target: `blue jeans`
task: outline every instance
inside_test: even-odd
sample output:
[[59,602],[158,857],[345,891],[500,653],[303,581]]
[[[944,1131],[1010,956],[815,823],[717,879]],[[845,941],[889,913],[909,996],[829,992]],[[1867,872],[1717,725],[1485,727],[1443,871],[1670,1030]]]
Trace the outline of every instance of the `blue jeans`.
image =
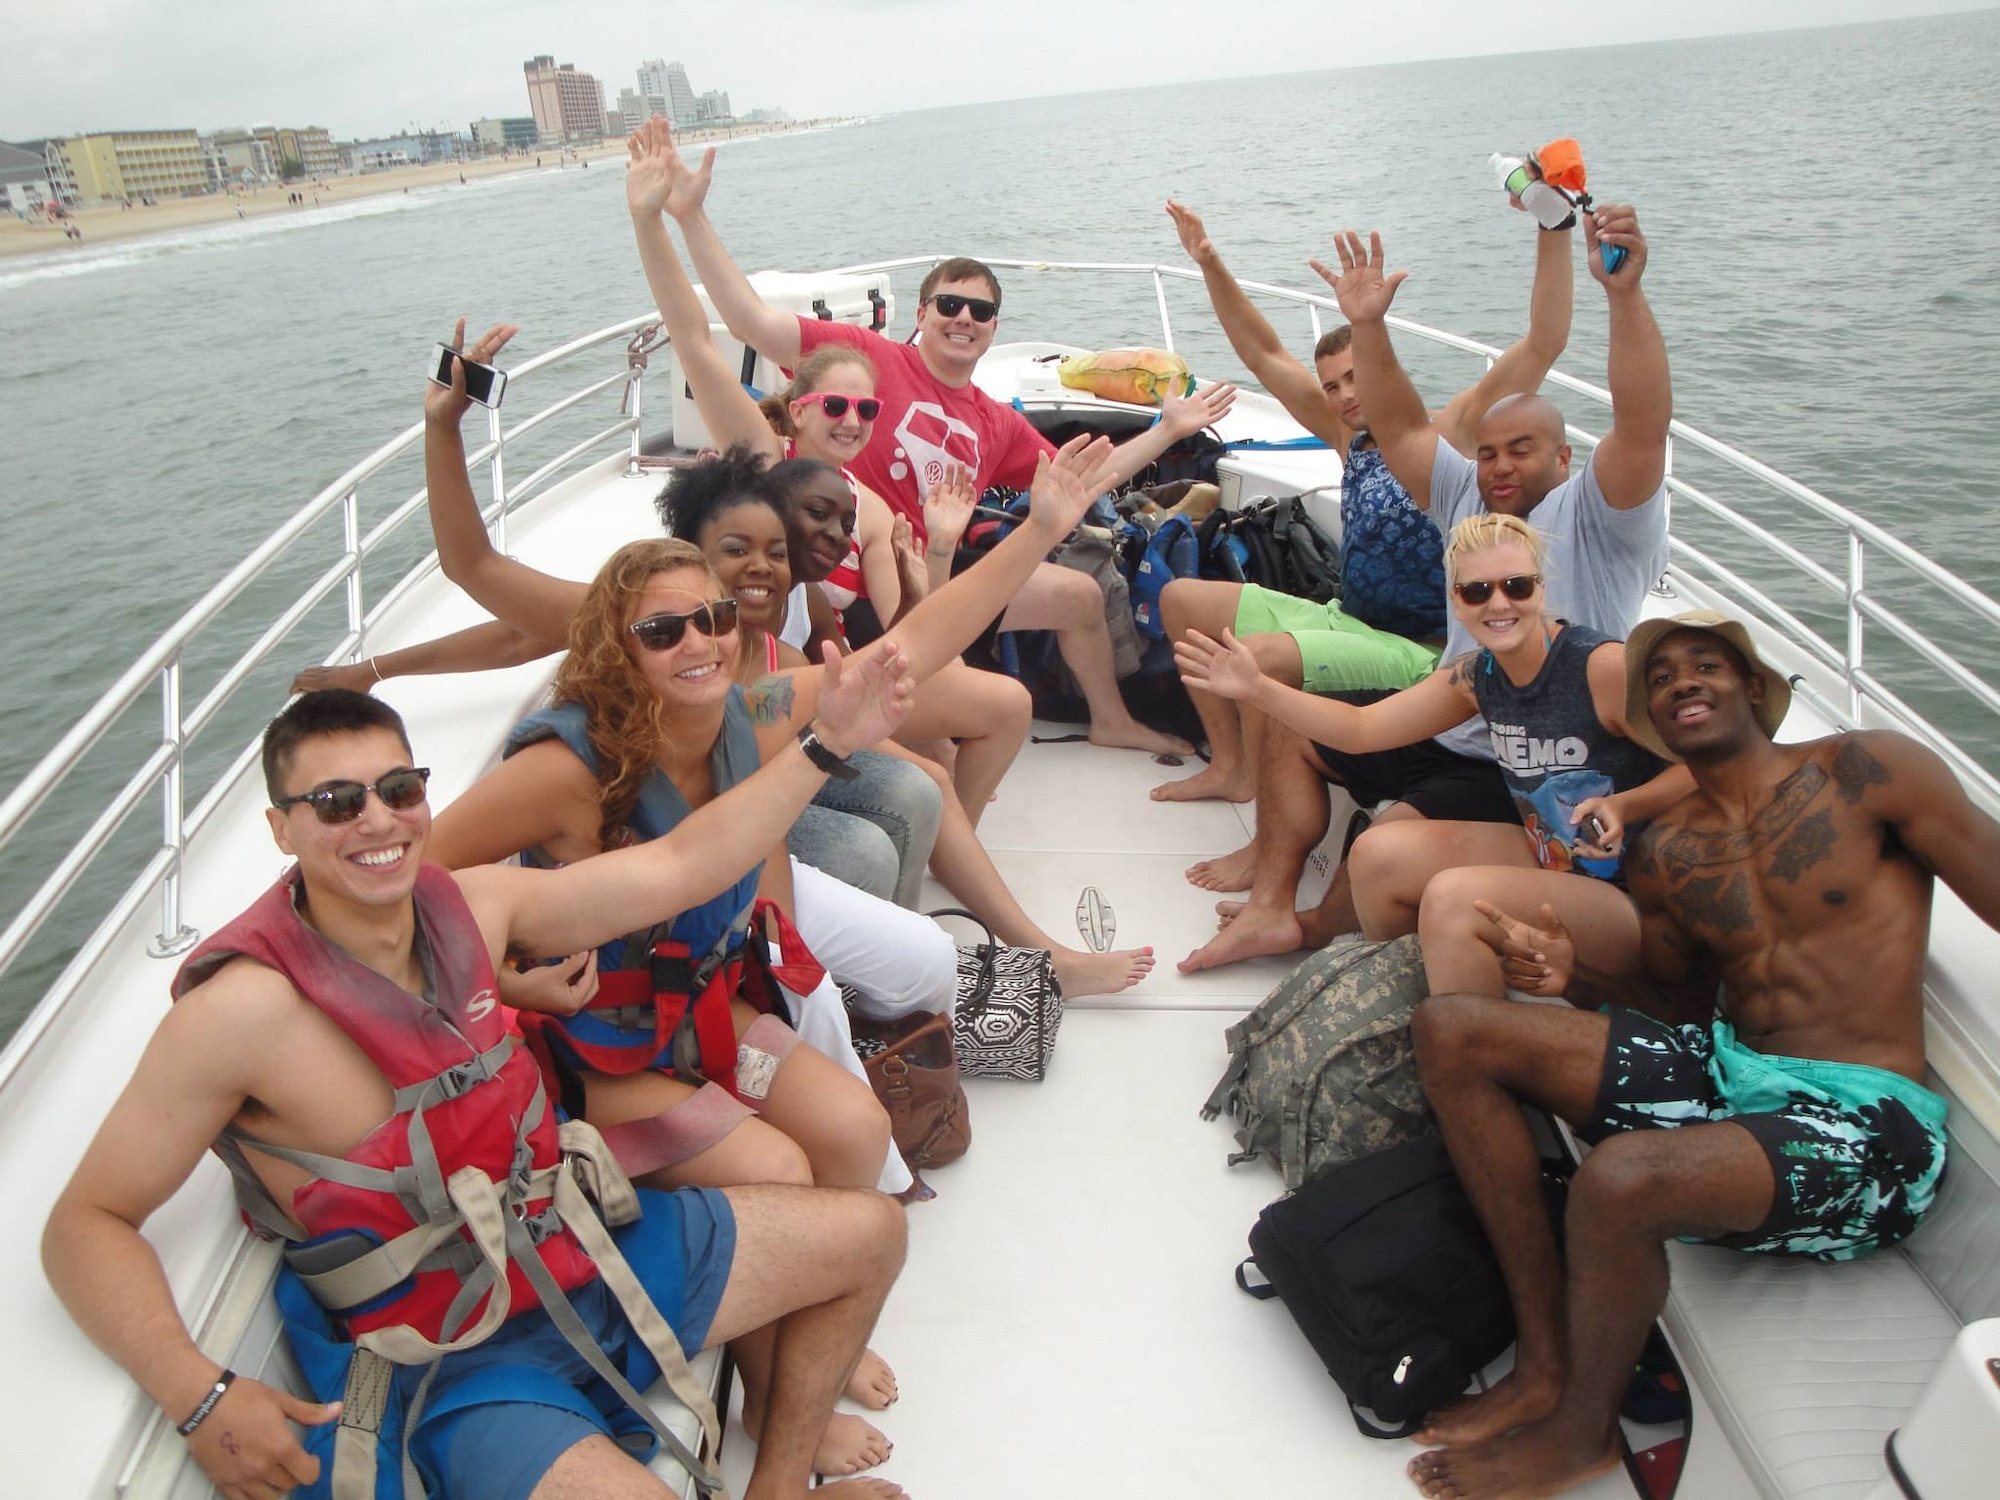
[[878,751],[857,751],[849,761],[861,774],[851,782],[831,778],[792,826],[787,842],[791,854],[800,861],[870,894],[914,910],[939,825],[943,805],[937,785],[916,765]]

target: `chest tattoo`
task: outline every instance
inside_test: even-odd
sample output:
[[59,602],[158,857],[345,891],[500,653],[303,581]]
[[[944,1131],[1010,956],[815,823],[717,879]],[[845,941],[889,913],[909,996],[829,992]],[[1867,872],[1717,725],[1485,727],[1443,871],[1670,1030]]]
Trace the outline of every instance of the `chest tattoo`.
[[1727,936],[1748,930],[1751,925],[1751,905],[1748,879],[1741,870],[1730,876],[1699,877],[1687,880],[1670,899],[1683,926],[1705,928],[1719,936]]
[[1832,811],[1829,807],[1800,820],[1772,853],[1770,867],[1772,876],[1794,884],[1805,871],[1829,857],[1837,840]]
[[1747,828],[1714,833],[1683,829],[1675,830],[1657,844],[1657,853],[1669,880],[1679,881],[1700,867],[1740,863],[1787,832],[1829,781],[1826,771],[1816,763],[1808,762],[1780,783],[1768,804],[1757,813]]
[[1841,800],[1851,805],[1859,802],[1871,786],[1886,785],[1891,782],[1891,772],[1858,740],[1849,736],[1834,756],[1833,775]]

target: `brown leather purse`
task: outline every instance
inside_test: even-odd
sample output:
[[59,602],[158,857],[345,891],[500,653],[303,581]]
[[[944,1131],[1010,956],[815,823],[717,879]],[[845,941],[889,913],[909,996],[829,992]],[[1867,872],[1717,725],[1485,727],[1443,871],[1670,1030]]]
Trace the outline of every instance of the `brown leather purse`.
[[926,1012],[895,1020],[874,1019],[851,1007],[848,1013],[855,1045],[873,1090],[890,1116],[893,1139],[911,1170],[947,1164],[963,1155],[971,1141],[968,1103],[963,1089],[949,1016]]

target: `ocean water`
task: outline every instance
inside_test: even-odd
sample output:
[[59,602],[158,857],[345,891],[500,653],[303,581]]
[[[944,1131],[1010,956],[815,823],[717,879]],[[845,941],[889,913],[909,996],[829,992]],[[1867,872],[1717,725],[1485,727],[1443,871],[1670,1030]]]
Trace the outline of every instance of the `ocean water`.
[[[2000,592],[1993,477],[2000,439],[1986,409],[2000,383],[2000,267],[1989,250],[1999,219],[2000,12],[1903,23],[1236,80],[910,113],[824,133],[734,143],[722,153],[709,206],[743,265],[795,269],[927,252],[1052,259],[1182,262],[1162,202],[1173,195],[1196,207],[1239,276],[1306,286],[1336,227],[1379,228],[1394,265],[1411,268],[1398,313],[1501,344],[1523,328],[1533,231],[1501,204],[1484,163],[1488,152],[1578,135],[1598,198],[1636,203],[1652,249],[1645,284],[1671,350],[1678,414],[1882,524],[1990,594]],[[0,261],[0,609],[5,626],[0,787],[11,787],[159,631],[325,483],[418,416],[426,352],[456,316],[523,324],[513,361],[646,309],[615,162],[454,186],[34,260]],[[2,922],[119,784],[112,767],[157,735],[156,708],[146,699],[0,861]],[[1145,301],[1081,277],[1012,277],[1001,335],[1106,346],[1153,336]],[[244,696],[239,728],[217,733],[193,766],[197,786],[281,700],[290,667],[314,660],[339,627],[330,611]],[[334,551],[331,528],[319,554],[246,598],[189,673],[197,690]],[[2000,680],[2000,642],[1886,568],[1871,575],[1920,626],[1956,640],[1990,680]],[[0,990],[2,1032],[90,921],[59,918]],[[1880,669],[2000,766],[1989,718],[1922,684],[1892,652],[1875,658]],[[1203,375],[1236,373],[1196,286],[1174,291],[1174,332]],[[1568,370],[1602,381],[1604,301],[1580,271]],[[1708,472],[1718,488],[1845,568],[1830,534]],[[157,823],[145,811],[90,881],[114,890]],[[1405,343],[1405,359],[1438,401],[1473,373]],[[421,485],[413,463],[362,497],[369,522]],[[1279,326],[1303,352],[1309,332],[1297,315]]]

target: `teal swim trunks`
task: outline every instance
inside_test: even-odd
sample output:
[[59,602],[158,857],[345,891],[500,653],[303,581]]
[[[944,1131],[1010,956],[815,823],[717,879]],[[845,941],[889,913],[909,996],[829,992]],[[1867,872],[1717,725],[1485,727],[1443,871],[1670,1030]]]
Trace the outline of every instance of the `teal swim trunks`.
[[1577,1135],[1592,1144],[1614,1133],[1726,1121],[1745,1128],[1766,1152],[1777,1184],[1770,1213],[1758,1229],[1707,1241],[1745,1251],[1835,1261],[1853,1259],[1904,1239],[1934,1201],[1946,1156],[1946,1100],[1902,1075],[1871,1067],[1760,1053],[1739,1043],[1730,1024],[1672,1026],[1637,1011],[1615,1006],[1607,1010],[1611,1030],[1597,1100]]
[[1435,670],[1441,649],[1369,626],[1344,612],[1338,600],[1323,604],[1246,583],[1240,594],[1234,631],[1239,639],[1252,634],[1290,634],[1300,648],[1304,689],[1316,693],[1402,689],[1414,685]]

